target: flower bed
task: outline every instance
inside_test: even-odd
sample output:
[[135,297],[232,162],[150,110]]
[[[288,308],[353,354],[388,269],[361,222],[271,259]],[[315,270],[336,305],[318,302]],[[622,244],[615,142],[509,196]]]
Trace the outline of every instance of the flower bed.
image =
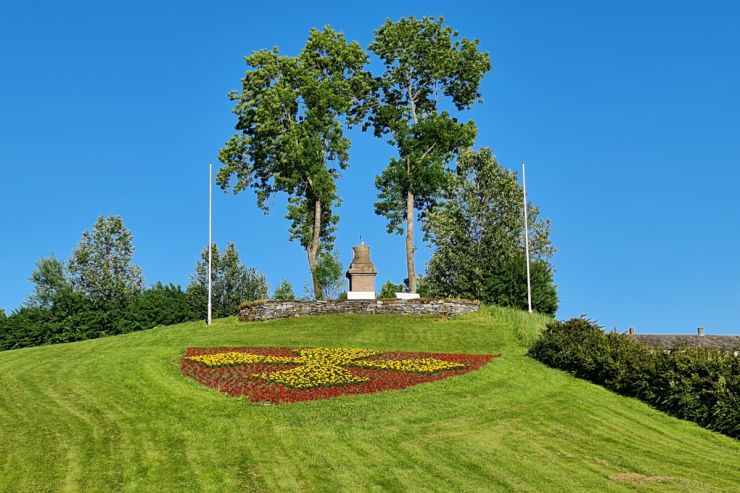
[[254,401],[282,403],[329,398],[353,394],[366,394],[412,386],[474,371],[486,364],[496,356],[439,353],[383,352],[363,349],[341,348],[251,348],[227,347],[223,348],[188,348],[181,362],[182,372],[202,384],[233,396],[245,396]]

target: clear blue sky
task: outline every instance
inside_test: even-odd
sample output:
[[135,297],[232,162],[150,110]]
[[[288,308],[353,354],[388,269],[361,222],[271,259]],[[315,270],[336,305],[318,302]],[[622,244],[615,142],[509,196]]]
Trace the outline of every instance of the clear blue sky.
[[[0,7],[0,162],[2,169],[0,268],[0,306],[9,311],[25,299],[31,288],[28,278],[37,258],[53,253],[66,259],[82,234],[100,214],[120,214],[134,234],[137,261],[148,280],[187,284],[199,251],[207,242],[207,164],[232,132],[234,120],[226,93],[238,87],[245,68],[242,58],[251,51],[276,46],[293,55],[301,48],[310,27],[329,24],[365,46],[384,19],[440,14],[465,36],[479,38],[483,49],[490,51],[494,68],[481,85],[485,103],[468,113],[479,125],[478,146],[492,146],[500,160],[511,168],[526,160],[531,198],[552,221],[561,318],[586,314],[610,328],[636,327],[643,332],[689,332],[702,325],[711,333],[740,333],[740,265],[736,253],[740,239],[740,6],[737,2],[551,1],[420,2],[395,0],[368,2],[36,2],[3,2]],[[351,166],[339,187],[344,199],[337,245],[346,265],[360,234],[370,244],[381,282],[405,278],[403,237],[386,235],[383,220],[373,215],[373,178],[385,165],[392,149],[369,134],[354,133]],[[257,212],[251,192],[235,196],[217,191],[215,198],[215,240],[221,245],[234,240],[245,262],[265,272],[272,286],[287,277],[300,293],[309,275],[301,246],[289,242],[282,200],[269,217]],[[423,267],[430,253],[421,245],[417,263]]]

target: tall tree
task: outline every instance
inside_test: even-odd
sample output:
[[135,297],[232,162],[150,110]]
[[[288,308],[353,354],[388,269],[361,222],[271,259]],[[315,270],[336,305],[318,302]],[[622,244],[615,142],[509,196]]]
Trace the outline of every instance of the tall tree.
[[59,260],[53,254],[49,257],[41,257],[36,263],[36,268],[32,273],[30,280],[34,285],[34,289],[32,293],[26,301],[26,305],[48,308],[52,307],[55,299],[62,290],[70,287],[70,283],[66,275],[63,261]]
[[369,123],[378,137],[387,135],[397,150],[399,157],[391,158],[389,166],[375,179],[380,198],[375,205],[375,212],[388,218],[388,232],[402,233],[401,224],[406,223],[406,250],[409,291],[416,294],[417,287],[414,257],[414,228],[415,210],[421,212],[434,203],[446,184],[446,167],[458,149],[472,145],[476,132],[476,127],[473,121],[462,123],[447,111],[440,109],[445,100],[452,103],[458,111],[467,109],[481,98],[478,90],[482,77],[491,67],[489,54],[478,51],[478,40],[458,39],[459,33],[444,25],[442,18],[425,17],[421,19],[410,17],[394,22],[389,20],[375,32],[375,38],[368,48],[384,62],[385,71],[377,81],[377,104],[374,104]]
[[[268,299],[268,286],[265,276],[254,268],[245,266],[240,260],[238,251],[232,241],[220,253],[216,243],[211,245],[212,265],[212,290],[213,316],[219,318],[237,314],[239,305],[245,301]],[[208,268],[208,249],[204,248],[201,253],[201,258],[196,264],[196,271],[191,277],[191,282],[188,288],[188,298],[192,311],[205,318],[207,303]]]
[[68,262],[68,268],[74,288],[79,291],[89,300],[97,304],[110,305],[124,305],[141,292],[144,285],[141,269],[131,262],[135,249],[131,232],[125,227],[120,216],[99,216],[92,231],[85,230],[79,243]]
[[291,221],[290,239],[299,241],[306,253],[316,299],[322,296],[322,288],[316,272],[319,252],[331,250],[334,239],[333,234],[338,217],[332,212],[339,202],[336,187],[336,180],[349,163],[350,140],[344,135],[344,124],[357,124],[364,116],[368,102],[366,96],[372,85],[372,76],[363,70],[368,57],[357,42],[347,43],[343,35],[326,26],[323,30],[311,29],[306,45],[297,57],[282,56],[277,49],[257,51],[244,59],[250,68],[242,81],[242,90],[229,95],[236,104],[233,111],[237,116],[236,132],[220,151],[219,158],[224,165],[217,174],[217,181],[223,189],[233,188],[235,194],[251,186],[256,192],[258,206],[268,213],[268,200],[274,193],[283,192],[289,196],[286,218]]
[[[523,258],[524,248],[523,192],[518,182],[517,174],[499,164],[490,148],[484,148],[478,151],[461,149],[455,170],[451,175],[450,185],[439,204],[424,217],[426,239],[435,249],[426,271],[435,294],[485,300],[484,286],[491,283],[487,278],[513,264],[506,259]],[[533,259],[543,262],[546,267],[555,250],[549,239],[550,222],[539,218],[540,210],[535,204],[528,204],[530,222],[530,246]]]

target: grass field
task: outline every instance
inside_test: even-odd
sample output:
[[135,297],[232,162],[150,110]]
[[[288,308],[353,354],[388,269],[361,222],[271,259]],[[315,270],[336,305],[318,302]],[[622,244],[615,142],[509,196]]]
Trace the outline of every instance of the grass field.
[[[483,313],[452,320],[366,315],[334,316],[245,324],[232,319],[217,320],[212,328],[193,323],[77,343],[0,352],[0,490],[5,491],[408,491],[740,491],[740,442],[659,413],[638,401],[622,397],[527,358],[525,346],[545,324],[545,318],[507,309],[486,308]],[[398,391],[277,406],[253,404],[244,399],[227,397],[181,376],[179,360],[186,347],[219,345],[361,347],[381,350],[492,353],[503,355],[479,371]]]

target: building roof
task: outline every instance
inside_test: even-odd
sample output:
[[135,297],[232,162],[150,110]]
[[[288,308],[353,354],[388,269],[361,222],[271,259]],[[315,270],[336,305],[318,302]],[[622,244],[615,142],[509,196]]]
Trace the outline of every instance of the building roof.
[[740,336],[732,336],[710,335],[701,336],[695,335],[647,335],[638,334],[631,336],[636,340],[655,347],[671,348],[684,345],[700,347],[706,347],[731,350],[736,349],[740,349]]

